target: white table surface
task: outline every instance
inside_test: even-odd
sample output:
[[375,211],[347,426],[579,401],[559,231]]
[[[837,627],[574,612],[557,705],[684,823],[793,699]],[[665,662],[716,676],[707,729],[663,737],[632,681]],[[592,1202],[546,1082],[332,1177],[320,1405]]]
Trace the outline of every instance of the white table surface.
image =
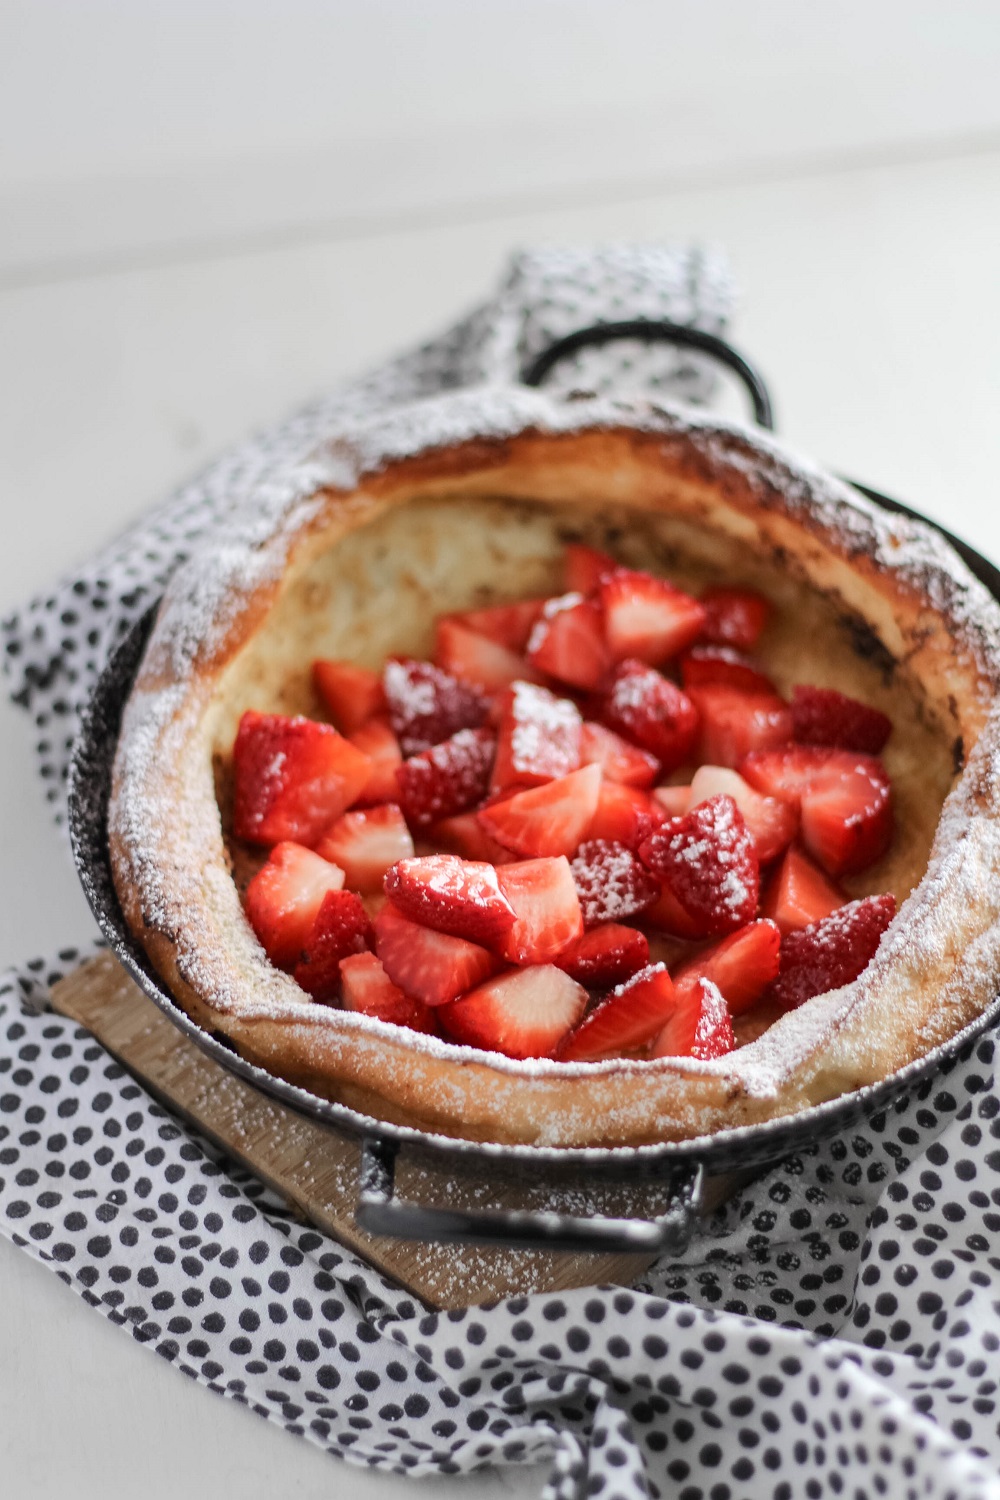
[[[59,262],[52,233],[58,192],[1,262],[13,270],[0,290],[0,612],[46,584],[227,444],[333,382],[442,325],[488,290],[510,247],[533,242],[697,238],[719,241],[729,252],[745,297],[734,335],[773,383],[780,431],[794,446],[925,511],[1000,558],[1000,117],[972,120],[981,133],[892,142],[849,142],[825,156],[721,173],[688,164],[688,180],[638,192],[625,182],[576,185],[561,206],[539,206],[537,196],[460,213],[410,214],[380,228],[315,227],[270,244],[265,237],[139,254],[113,223],[75,220],[75,261]],[[342,1486],[374,1500],[402,1494],[407,1480],[353,1470],[185,1380],[86,1307],[49,1273],[0,1238],[0,1493],[16,1496],[160,1500],[178,1493],[316,1497]],[[31,724],[6,702],[0,704],[0,822],[4,843],[0,932],[0,964],[87,938],[94,930],[61,838],[50,825],[31,761]],[[427,1495],[538,1494],[542,1471],[425,1481]],[[178,223],[191,204],[179,191]]]

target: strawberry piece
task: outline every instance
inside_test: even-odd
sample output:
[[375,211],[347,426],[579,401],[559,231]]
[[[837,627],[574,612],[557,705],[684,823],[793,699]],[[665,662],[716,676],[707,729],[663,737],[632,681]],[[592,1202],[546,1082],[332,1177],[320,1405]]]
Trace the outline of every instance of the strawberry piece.
[[482,826],[474,812],[469,812],[444,819],[431,825],[427,832],[429,841],[447,851],[458,855],[464,859],[489,863],[496,866],[514,861],[518,857],[511,851],[506,849],[490,836]]
[[518,1059],[552,1056],[562,1040],[580,1017],[587,1002],[586,991],[559,968],[546,964],[510,971],[486,982],[439,1012],[441,1022],[449,1035],[464,1044]]
[[663,884],[659,899],[642,913],[643,925],[657,932],[689,941],[695,941],[704,936],[701,924],[689,915],[668,887]]
[[856,979],[872,960],[883,933],[895,915],[895,897],[890,893],[855,900],[807,927],[787,935],[782,939],[780,971],[768,994],[784,1011],[793,1009],[816,995],[838,988]]
[[612,657],[616,662],[632,657],[656,667],[685,650],[699,637],[705,621],[705,611],[698,601],[669,583],[646,572],[618,568],[601,579],[599,591],[605,622],[605,637]]
[[789,743],[792,735],[792,716],[789,706],[774,692],[752,693],[717,683],[690,688],[689,695],[700,715],[699,760],[716,766],[737,767],[746,755],[756,751],[768,750]]
[[419,753],[450,738],[460,730],[477,728],[485,723],[489,709],[488,699],[480,691],[430,663],[408,659],[389,659],[383,669],[383,685],[388,706],[390,723],[405,756]]
[[584,595],[590,594],[598,588],[604,575],[616,570],[620,565],[606,553],[582,543],[569,543],[565,550],[565,587],[568,592],[577,592]]
[[606,676],[610,665],[610,658],[605,640],[603,616],[599,605],[577,593],[570,593],[547,601],[529,639],[527,657],[532,666],[564,683],[589,691],[599,688]]
[[604,725],[593,721],[585,721],[581,730],[579,764],[599,764],[604,780],[644,789],[652,786],[660,772],[659,762],[654,756],[632,744]]
[[524,653],[533,627],[541,613],[545,600],[537,597],[460,613],[450,616],[470,629],[499,643],[514,652]]
[[600,768],[590,765],[561,778],[529,789],[478,810],[479,821],[490,835],[515,852],[528,857],[553,857],[573,852],[589,829],[596,810],[601,782]]
[[532,671],[521,655],[498,642],[474,631],[455,618],[443,617],[437,622],[435,660],[442,670],[463,681],[477,686],[487,693],[500,692],[517,679],[531,677]]
[[721,994],[732,1016],[751,1008],[778,974],[781,934],[774,922],[765,919],[755,921],[682,963],[672,974],[679,997],[703,978],[712,982]]
[[652,794],[665,816],[677,817],[687,812],[694,802],[701,799],[692,797],[692,786],[688,785],[668,785],[656,787]]
[[395,801],[398,792],[396,773],[404,761],[398,741],[385,718],[376,717],[369,720],[349,736],[350,742],[368,756],[372,764],[371,773],[356,801],[357,805],[365,807]]
[[496,742],[491,730],[480,728],[462,730],[443,742],[413,756],[399,767],[396,774],[398,799],[408,821],[414,826],[421,828],[472,808],[487,795]]
[[515,921],[514,910],[499,888],[496,871],[491,864],[463,860],[453,855],[444,854],[403,859],[388,871],[384,885],[385,893],[405,915],[427,927],[491,947],[502,946]]
[[758,860],[763,863],[775,858],[788,846],[798,830],[799,814],[794,804],[782,798],[765,796],[752,788],[736,771],[723,767],[708,765],[699,767],[692,781],[690,791],[690,806],[724,792],[732,797],[744,817],[754,842]]
[[645,867],[636,855],[622,843],[598,839],[582,843],[570,866],[580,903],[585,925],[589,927],[608,922],[619,922],[642,911],[656,902],[660,893],[660,883]]
[[359,896],[351,890],[330,891],[324,899],[308,936],[302,955],[293,972],[294,981],[316,1000],[326,1003],[336,998],[341,988],[340,961],[349,955],[369,950],[374,940],[373,928]]
[[690,1057],[707,1060],[725,1055],[734,1049],[735,1039],[730,1014],[725,1001],[716,986],[704,978],[700,978],[678,995],[676,1008],[657,1038],[650,1055],[654,1057]]
[[697,741],[699,724],[698,713],[691,699],[675,685],[650,666],[636,660],[625,660],[618,666],[600,705],[600,716],[603,722],[657,758],[664,773],[669,773],[691,758]]
[[827,879],[821,870],[799,849],[792,847],[787,850],[762,899],[761,913],[775,922],[783,935],[810,925],[847,903],[848,897]]
[[752,693],[776,694],[774,683],[748,658],[729,647],[702,645],[693,647],[679,662],[684,689],[712,684],[719,684]]
[[497,869],[498,886],[515,911],[515,922],[504,945],[503,956],[515,964],[547,963],[583,934],[583,918],[568,859],[562,857],[517,862]]
[[745,650],[753,650],[771,614],[771,604],[754,590],[711,586],[702,593],[701,600],[706,616],[701,639],[707,643]]
[[580,766],[581,716],[575,704],[529,682],[516,681],[498,701],[499,720],[497,751],[491,781],[493,788],[536,785],[563,777]]
[[892,720],[879,710],[834,690],[807,686],[793,687],[792,705],[794,737],[798,743],[830,746],[876,755],[881,752],[892,730]]
[[669,820],[639,847],[641,861],[663,880],[704,937],[731,932],[751,920],[756,912],[759,888],[759,866],[750,833],[740,811],[731,797],[722,793],[694,806],[685,816]]
[[381,890],[385,873],[396,862],[412,856],[414,852],[412,837],[400,808],[394,804],[385,804],[366,810],[347,812],[328,829],[316,847],[316,852],[343,869],[349,886],[363,894]]
[[352,804],[370,777],[371,760],[330,726],[304,718],[247,711],[241,716],[233,753],[234,789],[233,831],[238,838],[265,845],[288,840],[312,846],[328,824]]
[[346,956],[340,963],[343,1008],[420,1032],[435,1035],[439,1033],[434,1011],[393,984],[389,979],[379,959],[373,953],[366,952]]
[[563,950],[555,960],[556,964],[578,982],[590,989],[606,990],[627,980],[649,963],[649,944],[644,934],[629,926],[611,923],[593,928]]
[[485,949],[464,939],[433,930],[413,921],[387,900],[375,919],[376,951],[390,980],[404,991],[431,1006],[442,1005],[475,986],[494,973],[499,966],[494,956]]
[[248,920],[271,962],[279,967],[291,967],[299,957],[327,894],[341,891],[345,882],[344,871],[303,846],[287,841],[276,844],[267,861],[249,884],[245,897],[245,909]]
[[559,1056],[561,1061],[595,1061],[609,1055],[637,1049],[658,1035],[675,1005],[674,985],[664,964],[646,966],[611,993],[608,997],[589,1013],[560,1049]]
[[800,800],[802,842],[827,873],[837,877],[865,869],[883,855],[891,842],[893,826],[891,781],[878,758],[831,748],[793,745],[782,749],[750,755],[740,766],[741,775],[761,792]]
[[666,814],[660,803],[646,792],[633,787],[604,780],[599,789],[597,806],[587,832],[589,839],[602,839],[620,843],[634,850],[665,820]]
[[358,729],[374,716],[385,711],[386,703],[380,674],[348,662],[339,660],[317,659],[312,664],[313,682],[318,693],[338,728],[348,735]]

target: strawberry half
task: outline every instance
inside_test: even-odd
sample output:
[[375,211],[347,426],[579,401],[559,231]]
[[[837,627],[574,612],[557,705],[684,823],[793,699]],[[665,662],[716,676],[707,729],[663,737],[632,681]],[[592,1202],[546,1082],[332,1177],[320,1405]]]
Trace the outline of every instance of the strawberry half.
[[293,972],[294,981],[317,1001],[328,1002],[336,998],[341,988],[340,961],[347,956],[369,950],[374,940],[373,928],[359,896],[354,891],[340,890],[329,892],[324,899],[308,937],[302,955]]
[[781,934],[774,922],[765,919],[752,922],[729,936],[682,963],[673,973],[675,988],[679,996],[703,979],[711,981],[722,995],[732,1016],[751,1008],[778,974]]
[[565,590],[586,595],[596,590],[605,574],[615,571],[620,565],[616,560],[606,553],[582,543],[570,543],[564,548]]
[[595,813],[601,781],[600,768],[592,765],[480,809],[478,813],[479,821],[488,833],[506,847],[526,857],[552,857],[572,853],[586,834]]
[[407,819],[413,826],[421,828],[472,808],[486,796],[495,752],[495,737],[488,728],[462,730],[443,742],[413,756],[399,767],[396,774],[398,799]]
[[625,844],[598,839],[585,841],[580,846],[570,866],[586,927],[609,922],[619,922],[642,911],[656,902],[660,894],[660,883],[645,867],[637,856]]
[[357,805],[366,807],[397,800],[397,771],[403,762],[400,746],[387,720],[375,716],[349,735],[350,742],[370,758],[372,768],[368,779],[356,800]]
[[753,839],[758,859],[762,864],[775,858],[790,844],[799,827],[799,814],[794,804],[782,798],[767,796],[756,791],[735,770],[706,764],[698,768],[691,782],[689,807],[718,794],[727,794],[732,797],[743,816]]
[[802,841],[808,851],[828,873],[837,876],[860,872],[883,855],[891,842],[893,827],[891,783],[882,763],[876,757],[831,748],[793,745],[782,749],[750,755],[739,767],[744,778],[760,791],[800,801]]
[[439,1017],[448,1035],[464,1044],[518,1059],[552,1056],[562,1040],[579,1018],[587,1002],[587,992],[563,971],[551,965],[543,964],[529,968],[510,971],[486,982],[441,1010]]
[[233,831],[238,838],[263,845],[289,841],[312,846],[327,826],[355,801],[372,772],[370,759],[330,726],[305,718],[246,711],[240,720],[233,753],[234,791]]
[[732,797],[722,794],[696,805],[684,816],[669,820],[640,847],[639,853],[643,863],[663,880],[703,936],[722,935],[748,923],[756,912],[759,889],[759,866],[750,832]]
[[627,980],[649,963],[649,944],[644,934],[629,926],[611,923],[593,928],[563,950],[554,962],[575,980],[589,989],[606,990]]
[[599,584],[599,594],[604,613],[605,636],[613,661],[633,658],[657,667],[686,649],[698,638],[705,623],[705,611],[698,601],[669,583],[646,572],[617,567],[613,572],[604,576]]
[[437,621],[435,663],[445,672],[488,693],[501,691],[514,681],[531,675],[531,669],[521,655],[497,641],[476,632],[455,618],[443,617]]
[[682,658],[680,666],[684,689],[712,684],[719,684],[752,693],[777,694],[773,682],[748,658],[729,647],[703,645],[694,647]]
[[440,821],[431,825],[426,836],[431,843],[464,859],[489,863],[496,866],[515,861],[517,857],[512,851],[506,849],[490,836],[481,825],[475,812],[467,812]]
[[344,871],[312,851],[292,842],[281,842],[273,848],[266,862],[248,886],[245,897],[245,909],[248,920],[272,963],[279,967],[291,967],[298,959],[327,894],[341,891],[345,882]]
[[698,737],[699,720],[697,710],[688,696],[653,668],[638,660],[625,660],[617,667],[600,705],[600,718],[609,726],[657,758],[664,773],[669,773],[692,757]]
[[646,966],[618,988],[586,1016],[560,1049],[559,1056],[562,1061],[595,1061],[607,1056],[635,1050],[647,1043],[659,1033],[675,1005],[674,985],[664,964]]
[[573,701],[557,697],[546,688],[524,681],[515,681],[499,700],[497,752],[490,783],[494,789],[536,785],[562,777],[577,769],[581,762],[581,715]]
[[375,919],[376,951],[390,980],[410,995],[432,1006],[445,1004],[484,980],[498,968],[497,960],[485,949],[462,938],[437,932],[409,919],[388,900]]
[[463,860],[453,855],[444,854],[402,859],[387,872],[384,885],[385,893],[399,910],[424,926],[491,947],[502,946],[515,921],[514,910],[499,888],[496,869],[490,864]]
[[343,1004],[346,1009],[427,1034],[439,1035],[434,1011],[415,998],[406,994],[389,980],[379,959],[372,953],[366,952],[347,956],[341,961],[340,968]]
[[531,631],[541,613],[545,600],[534,598],[457,613],[450,617],[474,631],[495,641],[516,653],[524,653]]
[[515,964],[547,963],[583,934],[583,918],[568,859],[561,857],[524,861],[504,866],[497,870],[498,885],[515,912],[515,922],[505,942],[503,956]]
[[413,840],[400,808],[394,804],[386,804],[369,809],[351,811],[345,814],[328,829],[316,847],[316,852],[343,869],[349,886],[363,894],[381,890],[385,873],[393,865],[412,856],[414,852]]
[[646,789],[652,786],[660,772],[659,762],[654,756],[630,743],[612,730],[597,722],[585,721],[581,728],[579,764],[596,764],[600,766],[605,781]]
[[766,750],[787,744],[792,737],[792,716],[789,706],[773,692],[748,692],[719,683],[690,687],[689,695],[700,716],[699,760],[713,765],[736,768],[750,752]]
[[603,616],[599,604],[576,593],[571,593],[547,601],[529,639],[527,657],[534,667],[563,683],[588,691],[598,689],[607,674],[610,658],[605,640]]
[[795,686],[792,697],[792,711],[795,740],[799,743],[830,746],[876,755],[883,749],[892,729],[892,720],[879,710],[834,690],[807,686]]
[[793,847],[788,849],[763,895],[761,906],[762,914],[775,922],[783,935],[813,924],[847,903],[848,897],[827,879],[821,870],[799,849]]
[[408,659],[389,659],[383,669],[383,685],[388,706],[390,723],[405,756],[422,752],[448,739],[463,729],[476,729],[485,723],[489,709],[488,698],[477,689],[430,663]]
[[651,1057],[692,1057],[703,1061],[723,1056],[734,1049],[735,1041],[731,1018],[725,1001],[716,986],[704,978],[699,978],[678,997],[678,1003],[651,1050]]
[[780,972],[768,995],[787,1012],[815,996],[848,984],[859,976],[873,957],[883,933],[895,915],[895,897],[890,893],[853,901],[808,927],[788,934],[782,939]]
[[704,936],[701,922],[688,914],[668,886],[663,884],[659,899],[642,913],[643,926],[655,932],[690,941],[696,941]]
[[710,587],[700,597],[706,616],[701,639],[707,643],[731,647],[741,650],[753,650],[771,614],[771,604],[754,590],[722,587]]
[[634,850],[664,821],[667,815],[657,798],[637,788],[604,780],[599,789],[597,805],[586,836],[621,843]]
[[325,706],[339,729],[347,735],[358,729],[372,717],[385,711],[386,706],[381,674],[345,661],[324,659],[313,661],[312,671],[314,685]]

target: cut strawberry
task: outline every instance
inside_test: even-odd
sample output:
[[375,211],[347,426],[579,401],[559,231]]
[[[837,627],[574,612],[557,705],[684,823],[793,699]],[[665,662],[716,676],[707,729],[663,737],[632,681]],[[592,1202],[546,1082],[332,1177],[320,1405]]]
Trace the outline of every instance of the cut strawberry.
[[750,693],[717,683],[690,688],[690,697],[700,714],[701,726],[699,760],[713,765],[736,768],[750,752],[767,750],[787,744],[792,736],[791,710],[785,702],[774,693]]
[[836,876],[860,872],[883,855],[891,842],[893,826],[891,783],[882,763],[876,757],[831,748],[793,745],[782,749],[750,755],[739,769],[750,785],[766,793],[800,800],[802,842],[828,873]]
[[516,920],[504,946],[504,957],[516,964],[547,963],[583,934],[583,918],[568,859],[561,857],[553,859],[538,859],[510,864],[496,870],[499,887],[514,909]]
[[765,919],[752,922],[724,939],[683,962],[672,974],[679,997],[702,979],[708,979],[716,986],[726,1002],[731,1015],[737,1015],[751,1007],[778,974],[781,934],[774,922]]
[[519,786],[532,786],[563,777],[580,766],[581,716],[575,704],[564,698],[558,698],[547,689],[524,681],[516,681],[499,699],[497,752],[490,784],[496,789]]
[[593,928],[562,951],[554,962],[579,983],[590,989],[606,990],[624,982],[649,964],[649,944],[644,934],[629,926],[611,923]]
[[749,828],[759,861],[764,863],[776,857],[788,846],[798,830],[799,822],[798,810],[793,803],[783,798],[766,796],[756,791],[736,771],[718,766],[706,765],[698,768],[691,783],[690,806],[719,794],[727,794],[733,798]]
[[675,1005],[674,987],[666,966],[659,964],[645,967],[616,989],[586,1017],[558,1051],[561,1061],[595,1061],[607,1056],[635,1050],[647,1043],[659,1033]]
[[479,820],[488,833],[513,851],[527,857],[552,857],[573,852],[589,829],[596,810],[601,780],[600,767],[590,765],[561,778],[516,794],[479,810]]
[[233,831],[238,838],[265,845],[289,840],[306,845],[313,845],[327,826],[355,801],[371,773],[371,760],[329,725],[302,718],[248,711],[242,715],[233,751],[234,791]]
[[522,655],[494,640],[471,629],[455,618],[443,617],[437,621],[435,661],[442,670],[465,682],[476,686],[488,693],[499,692],[518,679],[529,678],[534,674]]
[[485,949],[464,939],[438,932],[410,920],[388,900],[375,919],[376,951],[390,980],[409,994],[431,1006],[442,1005],[480,983],[499,968],[497,960]]
[[645,572],[619,568],[601,578],[599,591],[605,622],[605,636],[613,661],[634,658],[654,666],[660,665],[687,649],[700,635],[706,616],[701,603],[668,582]]
[[645,868],[636,854],[622,843],[599,839],[582,842],[570,866],[586,927],[609,922],[620,922],[654,904],[660,895],[660,881]]
[[411,757],[397,771],[398,799],[410,824],[421,828],[472,808],[486,796],[495,752],[495,737],[488,728],[461,730],[444,742]]
[[713,684],[719,684],[747,692],[777,695],[774,684],[751,660],[729,647],[701,645],[695,647],[682,658],[680,665],[682,681],[686,691],[692,688]]
[[562,1040],[579,1018],[587,1002],[587,992],[559,968],[546,964],[510,971],[486,982],[442,1010],[439,1018],[448,1034],[464,1044],[518,1059],[552,1056]]
[[245,897],[246,916],[272,963],[279,967],[291,967],[298,959],[328,892],[340,892],[345,882],[344,871],[312,851],[287,840],[276,845],[272,850],[267,861],[249,884]]
[[813,924],[847,903],[849,898],[826,878],[821,870],[799,849],[793,847],[788,849],[763,895],[761,906],[762,914],[775,922],[783,935]]
[[434,1011],[418,1000],[406,994],[389,980],[379,959],[372,953],[365,952],[345,957],[340,966],[343,1004],[344,1008],[420,1032],[435,1035],[439,1033]]
[[403,762],[400,746],[387,720],[381,717],[373,717],[349,736],[351,743],[368,756],[372,764],[371,773],[356,801],[356,805],[366,807],[395,801],[398,793],[396,773]]
[[429,842],[464,859],[489,863],[496,866],[515,861],[517,857],[512,851],[506,849],[490,836],[481,825],[475,812],[468,812],[439,821],[431,825],[426,834]]
[[359,728],[375,715],[384,712],[386,705],[381,674],[345,661],[324,659],[313,661],[313,680],[317,691],[338,728],[348,735]]
[[404,859],[387,871],[384,887],[386,894],[398,909],[413,920],[439,931],[492,947],[502,947],[515,921],[514,910],[499,888],[496,871],[491,864],[463,860],[453,855],[444,854]]
[[604,780],[644,789],[651,787],[660,773],[659,762],[654,756],[630,743],[612,730],[597,722],[585,721],[581,731],[579,764],[599,764]]
[[341,983],[340,961],[349,955],[368,951],[374,940],[373,928],[359,896],[353,890],[330,891],[324,899],[306,941],[302,955],[293,972],[294,981],[316,1000],[326,1003],[338,997]]
[[547,601],[529,639],[527,657],[533,666],[562,682],[587,691],[597,690],[603,682],[610,666],[610,658],[605,640],[603,616],[599,605],[576,592]]
[[514,652],[524,653],[531,631],[541,613],[545,600],[540,598],[534,598],[458,613],[452,617],[470,629],[499,643]]
[[639,853],[643,863],[663,880],[703,936],[719,935],[733,931],[751,920],[756,912],[759,888],[759,865],[747,825],[731,796],[720,794],[694,806],[685,816],[669,820],[640,847]]
[[411,857],[414,852],[412,837],[400,808],[394,804],[385,804],[366,810],[357,810],[346,813],[328,829],[316,847],[316,852],[344,869],[348,886],[362,893],[369,893],[381,890],[385,872],[398,861]]
[[665,819],[667,813],[656,799],[648,793],[637,788],[604,780],[599,789],[597,806],[586,835],[591,839],[602,839],[621,843],[634,851]]
[[604,552],[581,543],[570,543],[565,548],[565,590],[587,595],[596,590],[605,574],[613,571],[620,566],[616,560]]
[[701,601],[707,616],[701,637],[705,642],[745,650],[753,650],[771,614],[771,604],[754,590],[722,587],[711,587],[702,592]]
[[873,957],[883,933],[895,915],[895,898],[891,893],[867,897],[851,902],[806,928],[789,934],[782,939],[780,972],[768,995],[786,1011],[793,1009],[814,996],[850,983],[861,974]]
[[704,936],[701,924],[690,916],[668,887],[664,883],[659,899],[642,913],[643,926],[655,932],[690,941],[695,941]]
[[805,744],[830,746],[875,755],[881,752],[892,730],[892,720],[875,708],[833,690],[807,686],[797,686],[793,688],[792,711],[795,741]]
[[423,751],[450,738],[460,730],[477,728],[485,723],[489,709],[488,699],[482,692],[430,663],[407,659],[390,659],[383,670],[383,682],[391,726],[398,738],[404,755],[409,756]]
[[664,816],[677,817],[687,812],[694,802],[701,799],[692,797],[692,786],[688,785],[667,785],[654,788],[653,795],[658,805],[662,808]]
[[697,710],[688,696],[653,668],[637,660],[628,660],[620,663],[602,700],[600,716],[605,723],[656,757],[666,774],[691,759],[697,741],[699,722]]
[[652,1057],[690,1057],[707,1060],[723,1056],[734,1049],[735,1039],[730,1014],[725,1001],[716,986],[703,977],[677,995],[677,1006],[657,1038],[651,1052]]

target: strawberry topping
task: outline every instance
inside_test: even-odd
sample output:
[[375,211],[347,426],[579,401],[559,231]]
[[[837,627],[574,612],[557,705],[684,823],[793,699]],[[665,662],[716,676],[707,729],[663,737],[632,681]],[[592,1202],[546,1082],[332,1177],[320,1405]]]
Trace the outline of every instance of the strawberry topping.
[[651,1050],[652,1057],[691,1057],[702,1060],[709,1060],[725,1055],[734,1049],[735,1039],[730,1014],[724,999],[715,985],[705,978],[698,978],[695,983],[678,993],[676,1006]]
[[525,861],[507,865],[497,870],[498,885],[515,912],[515,922],[505,942],[503,956],[515,964],[548,963],[583,934],[583,918],[568,859],[561,857]]
[[531,786],[562,777],[577,769],[581,762],[581,716],[574,703],[530,682],[516,681],[502,696],[497,705],[499,726],[496,758],[491,779],[494,789],[518,786]]
[[637,660],[625,660],[618,666],[600,705],[600,717],[609,726],[647,751],[658,759],[664,773],[669,773],[691,758],[697,741],[699,722],[698,713],[691,699],[675,685],[653,668]]
[[551,1056],[582,1013],[587,1001],[586,991],[563,971],[551,965],[541,964],[531,968],[509,971],[485,983],[444,1008],[439,1014],[443,1026],[450,1036],[465,1044],[518,1059]]
[[850,983],[861,974],[873,957],[883,933],[895,915],[895,897],[890,893],[853,901],[807,927],[787,935],[782,940],[779,976],[771,987],[770,996],[785,1011],[793,1009],[814,996]]
[[357,805],[366,807],[396,800],[397,794],[396,771],[404,763],[399,744],[386,718],[378,716],[369,720],[348,736],[351,743],[370,758],[371,770],[362,790],[355,800]]
[[604,725],[593,721],[586,721],[581,728],[579,764],[599,764],[604,780],[644,789],[651,787],[659,775],[660,765],[654,756],[632,744]]
[[673,973],[675,987],[679,996],[702,979],[710,980],[722,995],[732,1015],[740,1014],[755,1003],[778,974],[781,934],[775,923],[769,920],[758,920],[751,923],[682,963]]
[[893,824],[891,782],[882,764],[876,757],[831,748],[793,745],[784,749],[750,755],[740,766],[741,775],[761,792],[799,800],[801,812],[801,838],[807,850],[827,872],[835,877],[862,871],[883,855],[891,842]]
[[420,1032],[439,1034],[434,1011],[415,998],[406,994],[389,980],[380,961],[372,952],[352,954],[342,960],[340,966],[343,1006],[347,1009]]
[[455,618],[444,617],[437,622],[435,659],[438,666],[456,678],[479,687],[487,693],[499,692],[516,679],[530,675],[531,671],[521,655],[499,642],[476,632]]
[[599,605],[576,592],[547,601],[529,639],[527,657],[534,667],[568,685],[589,691],[599,688],[607,674],[611,660],[605,639],[603,616]]
[[759,887],[759,865],[749,830],[734,800],[723,793],[695,806],[683,817],[671,819],[639,847],[640,857],[650,870],[659,875],[704,937],[730,932],[750,921],[756,912]]
[[652,905],[660,895],[660,883],[625,844],[599,839],[582,843],[570,865],[586,927],[609,922],[620,922]]
[[587,832],[589,838],[619,842],[634,850],[664,821],[667,814],[657,798],[640,789],[604,780],[599,789],[597,806]]
[[775,922],[783,935],[810,925],[847,903],[848,899],[801,850],[791,846],[786,852],[763,896],[761,906],[762,914]]
[[807,686],[796,686],[793,690],[792,711],[795,740],[802,744],[831,746],[876,755],[880,754],[893,728],[891,720],[879,710],[833,690]]
[[306,942],[303,953],[292,974],[296,983],[316,1000],[326,1003],[336,998],[341,988],[340,961],[349,955],[369,950],[374,940],[372,925],[359,896],[353,891],[341,890],[328,893],[322,903]]
[[406,817],[413,826],[421,828],[474,807],[487,795],[496,739],[488,728],[462,730],[443,742],[413,756],[399,767],[396,774],[398,797]]
[[605,637],[612,657],[616,662],[632,657],[656,667],[684,651],[699,637],[705,622],[705,611],[700,603],[668,582],[645,572],[617,568],[602,578],[599,588],[605,623]]
[[645,967],[616,989],[589,1013],[560,1049],[559,1056],[562,1061],[592,1061],[639,1048],[657,1036],[675,1005],[674,986],[665,965],[659,964]]
[[481,808],[477,816],[485,830],[506,847],[523,856],[552,857],[573,852],[589,828],[596,810],[601,780],[600,769],[593,765]]
[[349,735],[375,715],[384,712],[386,706],[381,674],[345,661],[317,659],[313,663],[313,679],[315,687],[325,706],[340,730]]
[[515,921],[514,909],[499,888],[497,873],[492,864],[464,860],[452,855],[444,854],[403,859],[387,872],[384,885],[385,893],[403,914],[430,928],[492,947],[502,946]]
[[609,923],[591,929],[563,950],[554,962],[579,983],[590,989],[608,989],[623,982],[649,964],[649,945],[645,935],[631,926]]
[[390,659],[384,667],[383,682],[391,726],[398,738],[404,755],[409,756],[426,750],[448,739],[462,729],[475,729],[485,723],[489,709],[488,699],[482,692],[430,663],[407,659]]
[[316,852],[343,869],[348,886],[362,893],[370,893],[381,890],[385,872],[398,861],[413,855],[414,849],[411,834],[401,811],[397,805],[390,803],[364,810],[347,812],[328,829],[316,847]]
[[758,859],[762,864],[775,858],[788,846],[798,830],[799,816],[797,806],[783,798],[766,796],[752,788],[736,771],[722,767],[706,765],[698,768],[691,783],[689,807],[714,795],[726,793],[733,798],[740,810],[753,838]]
[[245,897],[245,911],[250,924],[272,963],[279,967],[291,967],[298,959],[325,898],[329,892],[339,892],[345,884],[345,871],[312,851],[287,840],[276,845],[272,850],[267,861],[249,884]]
[[470,629],[499,643],[514,652],[524,653],[531,631],[541,613],[545,600],[537,598],[517,601],[459,613],[449,617],[456,620]]
[[601,551],[581,543],[569,543],[565,549],[565,590],[587,595],[596,590],[605,574],[615,571],[619,566],[615,559]]
[[701,639],[707,643],[731,647],[741,650],[753,650],[771,614],[771,606],[760,594],[752,590],[723,587],[711,587],[702,592],[701,601],[706,617]]
[[690,697],[699,712],[701,723],[699,759],[715,766],[738,767],[747,754],[787,744],[792,738],[791,709],[774,692],[749,692],[719,683],[690,687]]
[[367,782],[371,769],[370,759],[330,726],[305,718],[247,711],[242,715],[233,751],[234,793],[233,831],[238,838],[264,845],[289,840],[306,845],[313,845],[328,825],[352,804]]
[[701,645],[694,647],[680,662],[682,682],[685,690],[710,684],[719,684],[752,693],[777,694],[773,682],[748,658],[729,647]]
[[376,951],[390,980],[407,993],[432,1006],[438,1006],[454,999],[495,972],[499,965],[493,955],[483,948],[464,939],[432,930],[408,918],[390,902],[385,903],[375,920]]

